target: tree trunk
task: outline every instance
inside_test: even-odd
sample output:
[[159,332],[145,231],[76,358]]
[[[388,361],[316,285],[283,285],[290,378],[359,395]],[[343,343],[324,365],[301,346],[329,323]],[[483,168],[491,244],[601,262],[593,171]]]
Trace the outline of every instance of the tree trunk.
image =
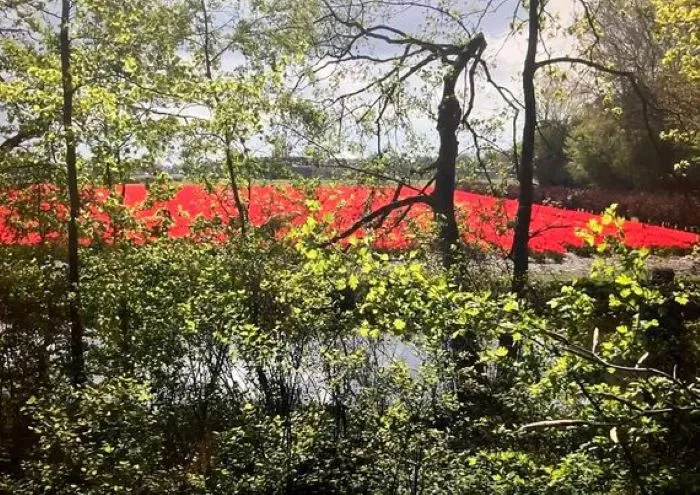
[[235,204],[238,211],[240,227],[242,235],[246,233],[247,219],[247,211],[240,195],[240,190],[237,182],[233,155],[231,147],[231,139],[230,132],[226,131],[226,147],[225,154],[227,170],[229,177],[229,181]]
[[439,229],[439,243],[444,265],[448,267],[452,264],[453,258],[452,248],[458,239],[458,229],[455,216],[454,203],[456,161],[458,153],[458,143],[456,133],[459,125],[461,114],[461,108],[454,94],[454,82],[450,94],[449,85],[446,77],[442,100],[439,107],[438,120],[438,129],[440,137],[440,148],[436,168],[434,196],[434,209]]
[[458,154],[458,143],[456,134],[462,119],[462,110],[455,93],[456,82],[470,60],[481,53],[485,49],[486,43],[482,34],[477,34],[464,48],[452,65],[451,70],[443,77],[443,91],[441,100],[438,110],[438,119],[437,128],[440,138],[440,145],[438,157],[436,164],[435,187],[433,194],[433,206],[439,227],[439,244],[443,259],[443,264],[447,267],[451,266],[454,260],[453,247],[459,239],[459,232],[455,215],[454,202],[456,167],[456,162]]
[[80,290],[79,284],[80,272],[78,247],[79,245],[77,220],[80,214],[80,201],[77,176],[77,165],[75,137],[72,122],[73,95],[74,91],[72,80],[71,65],[71,52],[69,26],[70,22],[71,4],[70,0],[62,0],[62,6],[60,36],[60,47],[63,97],[62,120],[65,136],[67,181],[70,209],[70,216],[68,222],[68,273],[69,295],[70,343],[70,377],[72,385],[79,386],[85,382],[84,355],[84,346],[83,342],[84,332],[81,313]]
[[[241,233],[245,235],[247,223],[247,211],[241,198],[235,170],[234,159],[231,144],[233,139],[228,128],[225,132],[225,159],[229,182],[237,211],[238,211]],[[206,0],[201,0],[200,5],[203,16],[204,53],[205,75],[209,81],[213,81],[212,61],[211,52],[211,42],[210,19],[206,4]],[[217,105],[220,103],[218,96],[214,95],[214,99]]]
[[533,199],[533,168],[536,116],[536,101],[534,83],[534,77],[536,69],[536,55],[539,36],[539,0],[530,0],[529,9],[529,33],[527,53],[524,64],[523,79],[523,85],[525,109],[521,159],[518,177],[520,188],[515,232],[512,249],[514,268],[512,287],[514,292],[521,294],[525,287],[527,280],[529,251],[528,247],[532,205]]

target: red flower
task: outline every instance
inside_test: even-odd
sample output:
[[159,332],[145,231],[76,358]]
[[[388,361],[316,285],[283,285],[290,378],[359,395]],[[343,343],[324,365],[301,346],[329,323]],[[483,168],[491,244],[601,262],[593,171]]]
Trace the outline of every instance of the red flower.
[[[391,188],[373,188],[352,185],[320,186],[311,198],[307,198],[302,190],[289,185],[279,186],[253,186],[249,199],[247,190],[241,190],[242,201],[246,204],[249,221],[256,227],[277,219],[280,224],[276,236],[281,237],[293,226],[302,225],[311,213],[320,223],[329,216],[333,219],[329,228],[337,232],[346,229],[364,215],[392,200],[395,191]],[[123,239],[140,244],[157,235],[167,226],[167,233],[171,238],[191,236],[195,239],[223,240],[224,232],[212,226],[194,233],[191,225],[199,218],[207,220],[219,219],[219,226],[227,226],[238,214],[231,192],[227,187],[219,186],[210,193],[198,185],[182,185],[171,199],[147,204],[148,194],[146,187],[138,184],[130,184],[117,191],[122,203],[143,226],[141,230],[121,233]],[[0,244],[36,244],[59,239],[61,230],[55,226],[66,220],[67,207],[54,186],[34,186],[0,193]],[[512,228],[517,208],[517,201],[458,191],[455,197],[464,240],[485,249],[510,250],[513,233]],[[530,248],[535,252],[563,253],[572,248],[582,247],[583,243],[575,234],[576,228],[584,228],[589,220],[597,217],[593,214],[541,205],[533,205]],[[427,205],[418,204],[404,215],[403,211],[392,211],[375,234],[377,248],[397,250],[410,248],[416,241],[416,234],[432,229],[432,216]],[[699,243],[700,237],[696,234],[627,220],[624,225],[625,243],[631,247],[670,248],[688,249]],[[98,229],[106,242],[113,242],[115,235],[110,215],[101,206],[109,195],[107,190],[98,188],[83,191],[85,207],[82,220]],[[319,210],[309,211],[307,199],[316,200],[320,205]],[[404,188],[400,197],[404,198],[416,193]],[[356,238],[365,235],[364,230],[357,230]],[[55,217],[52,224],[48,223],[47,215]]]

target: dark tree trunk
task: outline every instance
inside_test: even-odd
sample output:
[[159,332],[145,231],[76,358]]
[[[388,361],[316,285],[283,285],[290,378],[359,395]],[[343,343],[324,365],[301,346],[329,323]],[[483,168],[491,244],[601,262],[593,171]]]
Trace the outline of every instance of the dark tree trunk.
[[515,232],[512,249],[514,268],[512,290],[519,294],[524,290],[527,280],[529,251],[528,247],[532,205],[533,199],[533,168],[536,116],[536,102],[534,82],[534,76],[537,68],[536,63],[536,55],[539,36],[539,0],[530,0],[529,9],[529,32],[528,45],[523,74],[523,84],[525,111],[522,145],[521,161],[518,173],[518,177],[520,188]]
[[76,149],[75,137],[72,122],[73,95],[74,91],[72,80],[71,65],[71,52],[69,28],[71,9],[71,0],[62,0],[62,8],[60,34],[60,47],[63,97],[62,120],[65,136],[67,184],[68,188],[70,217],[68,221],[68,273],[69,295],[70,343],[70,378],[73,385],[78,386],[85,382],[84,355],[84,331],[81,313],[80,290],[79,284],[80,272],[78,247],[79,245],[77,220],[80,214],[80,201],[77,176]]
[[439,230],[439,246],[445,267],[450,267],[454,261],[454,245],[459,241],[459,229],[456,221],[454,204],[456,169],[458,150],[457,132],[462,121],[462,109],[455,94],[455,87],[458,79],[470,61],[477,63],[486,46],[484,35],[479,33],[457,52],[456,47],[448,52],[455,59],[449,59],[447,54],[436,50],[435,57],[439,56],[450,69],[443,78],[443,88],[441,100],[438,109],[437,129],[440,137],[440,144],[437,161],[430,167],[435,169],[435,175],[433,179],[435,186],[433,192],[428,196],[421,194],[398,200],[399,189],[392,202],[366,215],[352,226],[328,241],[325,245],[334,243],[352,234],[359,228],[379,219],[381,223],[392,211],[419,203],[429,204],[435,214]]
[[[444,77],[442,98],[438,110],[438,122],[437,127],[440,138],[440,147],[436,164],[435,185],[431,203],[439,228],[439,244],[444,266],[448,268],[453,265],[455,258],[454,246],[459,241],[459,231],[455,216],[454,203],[456,168],[458,149],[457,132],[462,120],[462,110],[455,94],[455,88],[457,80],[471,59],[480,56],[486,45],[483,35],[477,34],[464,48],[452,63],[451,70]],[[474,339],[470,336],[461,336],[450,339],[449,344],[455,354],[458,370],[476,365],[478,353],[474,352]],[[460,385],[457,392],[460,403],[465,404],[469,402],[466,389]]]
[[458,148],[457,132],[462,118],[462,110],[455,93],[456,82],[470,60],[481,53],[485,48],[486,44],[483,35],[478,34],[467,44],[452,65],[451,69],[444,77],[442,98],[438,110],[438,119],[437,128],[440,138],[440,147],[436,165],[435,186],[432,203],[439,227],[440,248],[445,266],[449,267],[454,260],[453,247],[459,239],[459,232],[455,215],[454,202],[456,167]]
[[461,107],[454,94],[454,81],[449,82],[446,76],[443,95],[439,108],[437,128],[440,136],[440,147],[436,167],[434,198],[433,205],[439,228],[440,247],[445,265],[449,266],[452,261],[452,246],[458,241],[458,229],[455,216],[454,201],[456,160],[458,153],[458,143],[456,134],[461,116]]

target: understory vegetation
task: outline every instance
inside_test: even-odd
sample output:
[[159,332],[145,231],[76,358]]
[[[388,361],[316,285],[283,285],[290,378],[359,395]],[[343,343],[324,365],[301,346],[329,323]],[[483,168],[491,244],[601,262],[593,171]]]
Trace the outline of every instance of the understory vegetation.
[[[259,232],[227,244],[197,244],[165,238],[144,246],[125,245],[84,250],[82,294],[86,329],[88,385],[76,390],[68,385],[69,351],[63,260],[54,249],[3,247],[0,293],[2,371],[0,385],[2,490],[9,493],[691,493],[700,489],[697,377],[700,309],[697,284],[652,278],[644,269],[644,251],[628,251],[613,239],[597,247],[602,255],[617,254],[624,262],[608,263],[601,257],[588,281],[538,287],[525,299],[517,299],[499,278],[474,277],[474,264],[459,263],[445,273],[420,249],[392,259],[369,248],[369,241],[352,239],[346,249],[320,249],[321,227],[312,219],[280,242]],[[591,244],[602,224],[615,222],[609,214],[583,234]]]

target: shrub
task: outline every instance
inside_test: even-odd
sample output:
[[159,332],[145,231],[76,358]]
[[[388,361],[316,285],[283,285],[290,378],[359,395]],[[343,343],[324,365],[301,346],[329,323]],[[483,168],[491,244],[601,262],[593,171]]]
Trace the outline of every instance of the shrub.
[[[66,349],[49,341],[48,387],[23,395],[20,417],[32,432],[19,469],[0,478],[2,490],[13,493],[443,493],[448,486],[457,493],[631,493],[641,486],[649,493],[691,493],[698,489],[698,439],[692,423],[700,405],[693,385],[698,363],[698,290],[678,284],[655,285],[643,268],[645,251],[627,251],[614,236],[600,243],[606,233],[615,233],[616,219],[608,212],[583,235],[604,258],[596,264],[591,282],[564,284],[542,299],[517,299],[494,284],[465,284],[458,271],[438,270],[421,251],[391,256],[370,249],[370,240],[351,239],[346,249],[320,248],[325,228],[311,219],[292,233],[291,244],[257,231],[226,245],[164,240],[139,247],[84,248],[84,311],[90,339],[87,360],[90,383],[77,391],[64,386]],[[7,293],[32,294],[49,279],[30,258],[3,257],[3,269],[37,273],[2,289]],[[32,385],[10,376],[0,383],[4,390]],[[31,369],[33,357],[29,355],[16,367]],[[29,311],[40,316],[45,310],[40,304]],[[1,340],[6,356],[11,347]],[[57,315],[57,328],[66,328]]]
[[614,189],[625,189],[633,187],[634,181],[627,168],[632,145],[626,133],[620,129],[620,124],[610,115],[602,114],[592,118],[583,119],[578,125],[574,127],[566,141],[565,151],[570,160],[567,170],[576,184],[593,184]]
[[539,123],[539,131],[536,135],[535,146],[535,154],[533,164],[535,176],[540,185],[572,185],[573,180],[567,168],[569,160],[565,150],[566,143],[572,126],[568,121],[547,121]]

